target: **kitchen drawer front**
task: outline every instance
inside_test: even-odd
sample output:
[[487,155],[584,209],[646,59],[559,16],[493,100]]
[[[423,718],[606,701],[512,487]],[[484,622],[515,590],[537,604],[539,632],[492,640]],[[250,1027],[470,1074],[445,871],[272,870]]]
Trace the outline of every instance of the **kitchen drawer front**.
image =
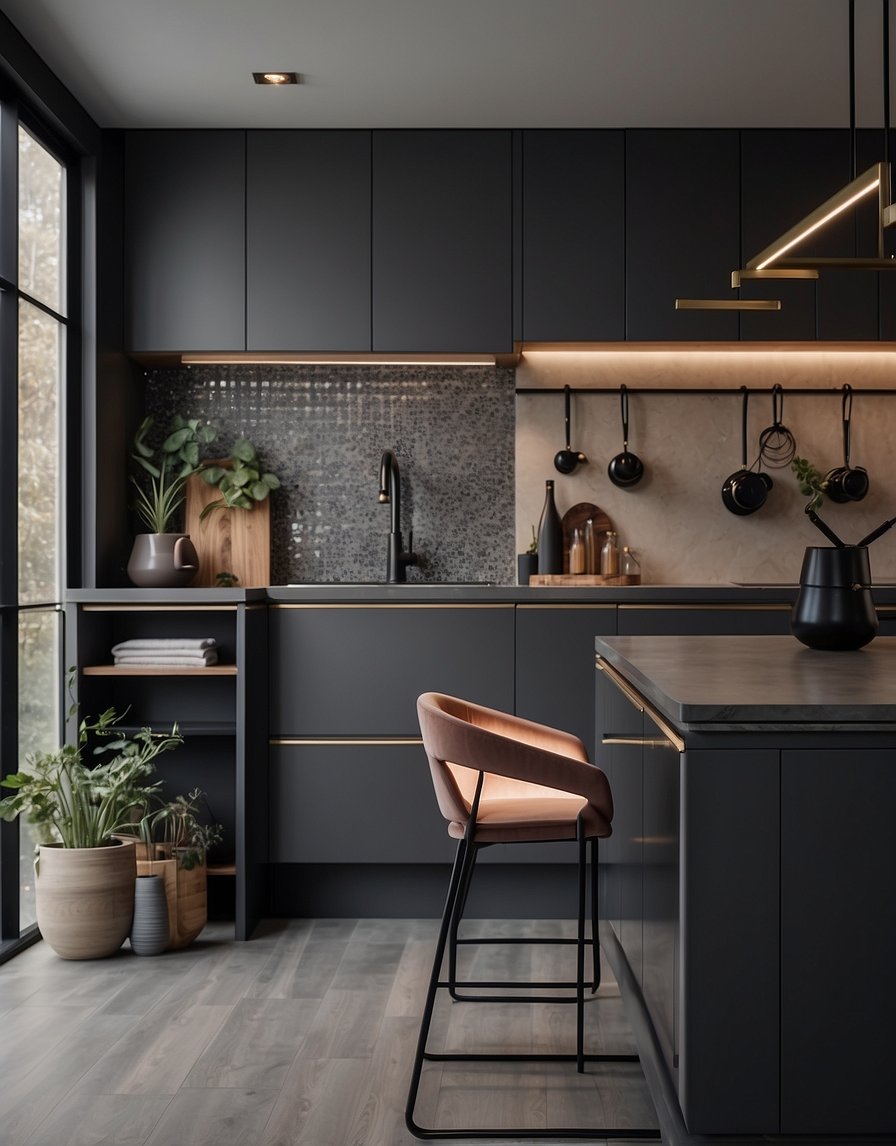
[[271,610],[271,702],[270,727],[272,736],[378,737],[419,735],[415,701],[422,692],[437,691],[468,698],[492,707],[512,712],[514,700],[514,606],[430,606],[418,605],[316,606],[277,606]]
[[359,742],[329,741],[282,743],[273,740],[270,747],[270,861],[277,863],[426,863],[451,862],[456,847],[437,805],[425,753],[420,740]]
[[735,635],[742,634],[761,635],[790,634],[791,605],[762,605],[716,606],[712,605],[668,606],[620,605],[617,617],[617,636],[644,635]]

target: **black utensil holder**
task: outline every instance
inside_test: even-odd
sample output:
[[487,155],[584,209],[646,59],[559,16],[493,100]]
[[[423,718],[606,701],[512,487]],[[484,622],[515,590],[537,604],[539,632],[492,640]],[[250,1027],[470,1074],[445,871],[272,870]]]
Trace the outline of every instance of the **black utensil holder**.
[[791,614],[791,630],[794,637],[810,648],[828,650],[856,650],[869,643],[877,635],[879,624],[872,597],[870,566],[867,546],[807,547],[802,566],[799,591]]

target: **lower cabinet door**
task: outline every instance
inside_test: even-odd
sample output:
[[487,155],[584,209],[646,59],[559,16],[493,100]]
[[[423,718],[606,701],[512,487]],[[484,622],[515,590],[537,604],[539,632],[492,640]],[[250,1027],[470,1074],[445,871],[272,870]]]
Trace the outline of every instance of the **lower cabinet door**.
[[270,804],[271,860],[275,863],[426,863],[451,862],[457,844],[447,836],[447,825],[438,808],[423,747],[419,740],[395,740],[375,741],[323,740],[299,741],[272,741],[270,748]]

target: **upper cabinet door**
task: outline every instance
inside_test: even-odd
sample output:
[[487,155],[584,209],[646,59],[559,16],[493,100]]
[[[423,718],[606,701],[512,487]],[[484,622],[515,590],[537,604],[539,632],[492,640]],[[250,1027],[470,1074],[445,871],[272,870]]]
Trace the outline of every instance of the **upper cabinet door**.
[[129,131],[126,139],[125,286],[128,321],[127,343],[129,351],[236,351],[245,349],[245,135],[243,131]]
[[379,352],[506,352],[512,349],[512,136],[511,130],[379,130],[373,132],[373,350]]
[[625,337],[625,273],[624,132],[614,130],[528,130],[523,133],[522,170],[522,338],[532,341],[619,341]]
[[[742,132],[742,249],[744,262],[755,256],[850,181],[850,138],[847,130],[751,130]],[[751,281],[743,285],[744,298],[779,298],[783,304],[780,312],[743,313],[741,321],[742,338],[747,340],[794,341],[877,338],[877,287],[875,274],[821,269],[818,281]],[[791,256],[850,257],[856,254],[856,236],[866,231],[867,207],[861,207],[858,219],[851,210],[794,247]],[[876,256],[876,249],[861,252]]]
[[371,347],[370,294],[370,139],[369,131],[283,130],[248,131],[247,148],[247,349],[251,351],[369,351]]
[[738,312],[675,309],[675,298],[736,298],[730,287],[730,272],[739,266],[739,163],[737,130],[633,130],[626,132],[626,337],[630,340],[692,341],[707,340],[738,340]]

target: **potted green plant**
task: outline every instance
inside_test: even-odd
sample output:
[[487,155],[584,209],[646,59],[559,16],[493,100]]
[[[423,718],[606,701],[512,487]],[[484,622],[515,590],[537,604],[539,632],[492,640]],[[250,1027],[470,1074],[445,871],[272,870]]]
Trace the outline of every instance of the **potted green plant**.
[[148,532],[136,536],[128,565],[128,576],[140,587],[176,587],[191,584],[200,568],[200,560],[189,533],[178,529],[190,479],[197,475],[208,485],[219,489],[221,496],[203,508],[200,521],[216,508],[251,509],[281,485],[276,475],[262,470],[256,449],[248,439],[241,438],[232,447],[226,459],[208,457],[209,447],[219,440],[218,430],[198,419],[175,415],[161,441],[153,433],[153,418],[147,417],[140,423],[133,440],[131,455],[134,468],[130,478],[135,490],[134,508]]
[[207,854],[209,849],[220,842],[223,835],[221,825],[205,823],[200,819],[200,807],[205,794],[196,787],[186,795],[178,795],[166,801],[158,792],[152,792],[141,810],[143,815],[128,831],[133,833],[137,846],[137,874],[162,877],[168,906],[169,939],[168,950],[186,946],[198,936],[207,921]]
[[[158,790],[159,781],[150,781],[156,757],[183,742],[176,728],[159,738],[147,727],[129,735],[117,728],[120,718],[112,707],[95,719],[84,719],[79,722],[77,740],[52,752],[29,755],[21,771],[6,776],[1,785],[13,793],[0,801],[0,816],[9,821],[23,814],[36,830],[38,853],[35,865],[37,922],[43,937],[60,957],[74,959],[105,957],[118,949],[129,931],[133,912],[136,859],[134,846],[115,837]],[[94,755],[108,757],[92,767],[83,759],[91,741]]]
[[518,585],[528,585],[530,576],[538,572],[538,545],[534,523],[531,527],[531,539],[526,552],[519,554],[517,558],[518,570]]

